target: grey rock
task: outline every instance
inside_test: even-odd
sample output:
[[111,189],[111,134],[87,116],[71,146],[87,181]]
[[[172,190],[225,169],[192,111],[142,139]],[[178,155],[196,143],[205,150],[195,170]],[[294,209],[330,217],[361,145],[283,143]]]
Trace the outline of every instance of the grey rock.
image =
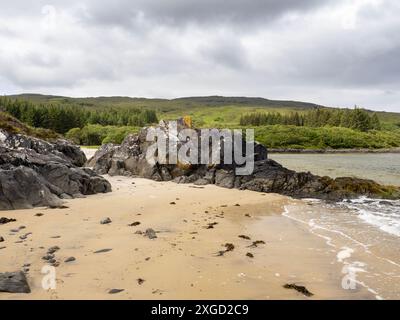
[[100,253],[104,253],[112,251],[112,249],[106,248],[108,249],[103,249],[95,251],[94,253],[96,254]]
[[1,133],[7,137],[0,142],[0,210],[24,209],[39,206],[58,207],[62,206],[62,198],[71,198],[81,195],[86,195],[111,191],[111,185],[103,178],[90,169],[78,167],[85,163],[86,159],[79,147],[74,146],[63,140],[59,140],[53,143],[30,137],[16,134],[11,134],[0,128]]
[[[152,164],[146,160],[146,153],[152,142],[147,142],[146,138],[149,128],[143,128],[139,133],[127,136],[121,145],[108,144],[101,147],[96,153],[90,162],[96,172],[100,174],[121,175],[132,175],[159,181],[173,181],[177,183],[193,183],[197,185],[212,184],[222,187],[256,191],[266,193],[277,193],[298,198],[316,198],[336,201],[346,199],[356,198],[362,195],[374,198],[380,198],[384,197],[396,199],[400,198],[400,188],[383,186],[370,180],[345,177],[335,179],[314,175],[309,172],[298,172],[285,168],[278,163],[268,158],[267,148],[255,142],[254,170],[250,175],[240,176],[236,175],[237,164],[225,164],[222,151],[220,157],[220,164],[210,166],[206,165],[171,165],[158,163]],[[157,127],[169,140],[169,130],[168,123],[161,121]],[[187,128],[183,120],[178,119],[178,131]],[[178,142],[178,147],[184,142]]]
[[25,275],[23,272],[19,271],[20,272],[12,272],[0,273],[0,292],[17,293],[30,293],[31,291]]
[[67,263],[71,262],[76,261],[76,258],[74,257],[70,257],[68,258],[63,262]]
[[1,235],[0,238],[0,242],[4,242],[5,240]]
[[57,246],[52,246],[54,247],[49,248],[47,252],[49,254],[53,254],[59,250],[61,249]]
[[26,240],[28,236],[32,234],[30,231],[29,233],[27,233],[23,235],[22,234],[19,238],[22,240]]
[[157,238],[156,232],[153,229],[149,228],[147,230],[146,228],[145,235],[145,236],[149,238],[149,239],[153,239]]
[[42,257],[42,259],[48,261],[52,259],[54,259],[55,255],[54,257],[54,254],[46,254],[46,255]]
[[100,221],[100,224],[109,224],[113,221],[108,217]]
[[124,289],[112,289],[107,292],[110,294],[116,294],[124,291]]

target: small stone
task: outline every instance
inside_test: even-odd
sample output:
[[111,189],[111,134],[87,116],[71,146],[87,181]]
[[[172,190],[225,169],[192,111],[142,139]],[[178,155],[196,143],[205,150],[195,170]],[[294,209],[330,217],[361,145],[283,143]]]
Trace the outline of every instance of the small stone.
[[101,253],[105,253],[113,250],[111,249],[103,249],[93,252],[96,254]]
[[44,215],[43,213],[39,213],[35,214],[35,216],[40,217]]
[[107,292],[110,294],[116,294],[124,291],[124,289],[112,289]]
[[27,233],[23,235],[22,234],[19,238],[22,240],[26,240],[28,236],[32,234],[30,231],[29,233]]
[[48,261],[52,259],[54,259],[55,255],[54,257],[54,254],[47,254],[41,258],[44,260],[47,260]]
[[108,217],[106,218],[101,221],[100,220],[100,224],[110,224],[112,222],[110,218]]
[[76,258],[74,257],[71,257],[67,258],[64,262],[66,263],[76,261]]
[[146,228],[145,235],[146,236],[150,239],[154,239],[157,238],[156,232],[153,229],[149,228],[147,230]]
[[0,242],[4,242],[5,240],[1,235],[0,238]]
[[170,205],[176,205],[176,203],[174,202],[170,202]]
[[142,223],[137,221],[135,222],[134,222],[128,225],[131,226],[137,226],[141,224]]
[[49,248],[47,252],[50,254],[52,254],[58,251],[59,250],[61,249],[57,246],[52,246],[54,247]]
[[146,281],[144,279],[140,278],[138,278],[137,281],[139,285],[141,285]]
[[246,256],[250,258],[254,258],[254,255],[252,253],[248,252],[247,254],[246,252]]

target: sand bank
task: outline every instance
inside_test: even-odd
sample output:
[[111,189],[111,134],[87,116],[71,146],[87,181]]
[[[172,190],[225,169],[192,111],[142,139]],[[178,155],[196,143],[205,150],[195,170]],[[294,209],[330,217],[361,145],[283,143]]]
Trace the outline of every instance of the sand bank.
[[[321,239],[309,233],[306,226],[282,215],[286,206],[307,206],[304,202],[278,195],[225,189],[210,185],[204,187],[121,177],[107,177],[113,186],[113,193],[95,195],[80,199],[68,200],[65,209],[33,209],[1,212],[0,216],[16,218],[17,222],[0,225],[0,235],[6,239],[0,246],[0,272],[18,271],[28,263],[28,280],[32,290],[30,294],[0,293],[0,299],[338,299],[372,299],[376,296],[362,287],[355,290],[343,290],[342,285],[342,264],[338,263],[336,253]],[[49,248],[55,246],[61,248],[54,254],[59,265],[56,269],[57,286],[55,290],[43,290],[41,284],[43,276],[41,271],[46,262],[42,259]],[[282,288],[287,282],[305,286],[315,295],[307,298],[297,291]],[[138,232],[150,228],[156,230],[157,239],[151,239]],[[218,252],[226,250],[226,243],[234,244],[234,249],[219,256]],[[113,221],[108,225],[99,222],[108,217]],[[123,289],[120,293],[110,294],[111,289]],[[252,246],[253,241],[262,241],[266,243]],[[76,261],[64,262],[68,257],[74,257]],[[9,230],[25,226],[16,233]],[[113,249],[106,252],[94,253],[103,249]],[[141,222],[135,226],[128,226],[135,222]],[[24,241],[19,238],[28,233]]]

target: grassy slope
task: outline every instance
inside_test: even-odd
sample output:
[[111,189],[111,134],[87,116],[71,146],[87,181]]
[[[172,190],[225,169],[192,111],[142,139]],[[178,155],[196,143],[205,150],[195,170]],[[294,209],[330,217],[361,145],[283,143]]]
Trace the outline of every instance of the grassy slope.
[[[167,120],[174,119],[187,115],[192,116],[195,127],[225,127],[234,128],[239,127],[239,119],[242,114],[261,111],[287,113],[296,111],[301,113],[316,107],[323,107],[315,104],[295,101],[287,101],[271,100],[260,98],[228,97],[213,96],[207,97],[196,97],[172,99],[153,99],[122,97],[75,98],[29,94],[9,97],[28,100],[38,103],[76,104],[93,108],[106,108],[110,107],[117,108],[131,107],[155,109],[159,118]],[[305,148],[387,148],[400,146],[400,113],[377,112],[385,131],[366,134],[343,128],[299,128],[287,126],[266,126],[256,128],[256,138],[270,147]]]
[[15,118],[5,113],[0,111],[0,129],[4,129],[11,133],[15,133],[28,135],[47,140],[51,140],[61,137],[56,133],[48,129],[34,128],[29,126],[21,122]]
[[[200,126],[237,126],[241,115],[246,113],[258,111],[289,113],[293,111],[304,112],[309,109],[322,106],[310,103],[295,101],[270,100],[261,98],[231,97],[210,96],[208,97],[193,97],[173,99],[155,99],[120,97],[102,97],[74,98],[34,94],[22,94],[8,97],[28,100],[38,103],[46,103],[79,104],[95,108],[114,107],[133,107],[154,109],[159,113],[159,118],[167,119],[173,119],[186,115],[191,115]],[[400,113],[378,112],[378,116],[385,126],[394,128],[395,124],[400,124]]]

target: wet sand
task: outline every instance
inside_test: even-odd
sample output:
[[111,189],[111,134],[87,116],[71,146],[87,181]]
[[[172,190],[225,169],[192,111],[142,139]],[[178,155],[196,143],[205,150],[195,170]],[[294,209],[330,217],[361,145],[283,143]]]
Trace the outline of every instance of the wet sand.
[[[319,237],[309,232],[307,226],[282,215],[286,206],[301,208],[308,204],[284,196],[220,188],[215,186],[196,187],[192,185],[181,185],[170,182],[156,182],[149,180],[107,176],[113,187],[113,193],[95,195],[80,199],[68,200],[65,209],[51,209],[41,208],[0,212],[0,217],[17,218],[16,222],[0,225],[0,235],[6,239],[0,246],[0,272],[20,271],[24,264],[30,264],[27,276],[32,292],[28,294],[0,293],[0,299],[375,299],[375,295],[360,286],[355,290],[344,290],[341,285],[343,264],[337,262],[337,253]],[[55,290],[44,290],[41,286],[42,277],[41,270],[46,264],[42,258],[52,245],[60,248],[55,254],[55,259],[60,263],[56,270],[57,286]],[[308,298],[294,290],[282,288],[287,282],[304,286],[315,295]],[[150,239],[137,231],[144,232],[149,227],[156,231],[157,239]],[[225,250],[227,243],[234,245],[234,249],[219,256],[217,252]],[[99,224],[107,216],[113,221],[108,224]],[[115,294],[108,293],[112,288],[125,290]],[[251,247],[252,242],[258,240],[266,243]],[[26,226],[18,232],[9,232],[20,226]],[[18,238],[26,233],[30,233],[24,241]],[[75,261],[63,262],[69,257],[75,257]],[[107,252],[94,253],[103,249],[113,249]],[[245,235],[251,239],[243,239],[238,236]],[[136,226],[128,226],[135,222],[141,222]]]

